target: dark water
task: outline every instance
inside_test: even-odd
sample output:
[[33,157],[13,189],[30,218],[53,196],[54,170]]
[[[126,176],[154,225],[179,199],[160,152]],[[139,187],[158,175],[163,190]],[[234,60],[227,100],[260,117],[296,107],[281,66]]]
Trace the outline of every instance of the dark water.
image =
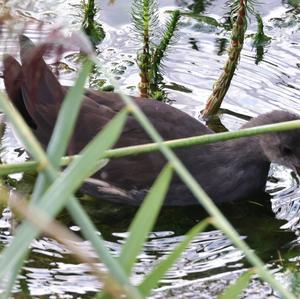
[[[266,34],[272,38],[271,43],[263,49],[254,49],[250,35],[246,39],[240,63],[222,107],[226,113],[221,114],[221,121],[230,130],[236,129],[245,121],[236,115],[252,116],[275,109],[286,109],[300,113],[300,35],[299,8],[291,2],[273,0],[257,7],[264,20]],[[246,241],[272,270],[277,278],[285,285],[291,287],[294,275],[298,272],[299,254],[299,217],[300,213],[299,194],[299,178],[290,170],[273,164],[270,171],[270,179],[266,187],[270,197],[253,199],[232,205],[222,206],[222,210]],[[164,77],[168,98],[173,105],[196,117],[203,108],[215,80],[219,74],[226,59],[226,47],[229,42],[230,33],[222,27],[215,27],[184,16],[181,21],[176,44],[172,48],[164,62]],[[175,266],[169,271],[153,294],[153,298],[214,298],[227,285],[249,266],[242,253],[233,247],[220,231],[210,227],[210,231],[198,235]],[[44,298],[91,298],[102,286],[89,274],[86,266],[75,261],[63,246],[48,238],[42,238],[32,243],[32,253],[15,287],[15,295]],[[117,76],[121,91],[136,95],[139,77],[135,59],[139,44],[130,28],[130,9],[128,1],[117,1],[112,6],[101,1],[101,18],[107,37],[98,47],[98,58]],[[134,284],[140,282],[145,274],[181,240],[184,233],[206,216],[202,209],[165,209],[161,213],[157,224],[137,262],[132,280]],[[16,12],[21,16],[29,16],[33,21],[27,24],[26,32],[35,41],[42,39],[53,25],[62,24],[67,32],[79,27],[79,6],[77,1],[59,2],[29,2],[15,1]],[[85,208],[106,240],[112,254],[117,256],[123,243],[127,236],[126,231],[135,211],[130,208],[108,204],[94,200],[82,201]],[[160,1],[160,19],[164,20],[167,15],[165,11],[178,7],[187,11],[196,11],[225,22],[230,10],[226,1],[166,1]],[[72,85],[78,66],[75,53],[69,52],[61,60],[61,82]],[[270,287],[254,278],[250,286],[244,293],[243,298],[278,298]],[[3,206],[0,224],[1,247],[7,244],[12,237],[11,215],[8,209]],[[15,161],[18,154],[13,150],[18,146],[9,127],[2,142],[6,150],[1,154],[5,161]],[[3,33],[0,52],[17,53],[16,41]],[[106,78],[96,71],[90,78],[90,83],[93,87]],[[65,212],[59,218],[75,232],[80,229],[74,226]],[[255,19],[250,16],[249,35],[257,30]],[[38,26],[34,20],[46,21],[48,25]],[[89,244],[85,242],[81,245],[90,252]]]

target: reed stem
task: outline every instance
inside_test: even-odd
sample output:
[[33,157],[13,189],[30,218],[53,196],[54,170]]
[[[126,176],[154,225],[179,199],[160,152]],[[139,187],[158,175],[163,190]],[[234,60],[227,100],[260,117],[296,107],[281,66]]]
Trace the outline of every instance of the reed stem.
[[[300,128],[300,120],[291,121],[273,124],[243,129],[237,131],[203,135],[199,136],[177,139],[162,142],[164,145],[171,149],[176,149],[188,147],[196,145],[206,144],[233,139],[252,136],[269,133],[281,132]],[[102,158],[113,159],[136,155],[151,153],[160,150],[160,146],[156,143],[145,144],[125,147],[107,150]],[[40,163],[36,161],[26,161],[28,162],[7,164],[0,165],[0,175],[5,175],[22,172],[31,171],[38,171],[39,169]],[[67,166],[75,159],[79,157],[77,154],[73,156],[63,157],[60,162],[60,166]]]

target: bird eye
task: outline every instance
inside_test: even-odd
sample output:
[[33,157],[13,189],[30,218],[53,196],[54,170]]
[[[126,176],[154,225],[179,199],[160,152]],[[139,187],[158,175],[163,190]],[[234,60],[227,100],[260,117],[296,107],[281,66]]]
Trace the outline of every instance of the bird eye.
[[284,155],[288,156],[292,154],[292,151],[290,147],[285,145],[285,146],[282,147],[282,151],[283,155]]

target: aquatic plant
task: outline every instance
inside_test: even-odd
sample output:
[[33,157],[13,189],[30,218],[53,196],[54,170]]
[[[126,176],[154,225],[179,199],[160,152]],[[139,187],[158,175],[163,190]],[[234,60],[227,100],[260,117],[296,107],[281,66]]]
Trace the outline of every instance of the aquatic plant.
[[231,81],[237,66],[240,57],[240,53],[242,49],[244,41],[245,34],[247,27],[247,11],[251,10],[251,6],[247,5],[251,1],[243,0],[235,0],[233,4],[232,15],[231,17],[234,23],[231,35],[231,42],[230,47],[228,50],[228,58],[224,67],[224,69],[217,81],[215,83],[211,94],[207,101],[205,108],[203,112],[203,117],[207,118],[212,115],[217,113],[226,94],[230,86]]
[[151,62],[151,66],[149,75],[150,79],[150,96],[156,99],[161,100],[165,97],[162,89],[160,88],[163,78],[161,75],[161,63],[166,53],[167,48],[171,45],[171,42],[174,38],[174,34],[176,30],[180,17],[180,12],[176,9],[172,14],[165,27],[166,27],[160,42],[153,50]]
[[[142,50],[137,54],[137,63],[140,69],[140,74],[141,80],[139,84],[140,94],[141,96],[146,98],[150,97],[161,100],[163,99],[164,94],[160,87],[163,79],[160,72],[163,58],[166,54],[167,49],[170,45],[176,31],[180,17],[179,11],[174,11],[171,15],[170,19],[167,22],[163,31],[160,31],[158,19],[158,5],[156,0],[139,0],[132,2],[132,13],[131,13],[135,31],[141,39],[143,44]],[[157,41],[161,35],[162,37],[158,43]]]
[[231,43],[228,52],[228,58],[226,62],[222,73],[215,83],[211,94],[207,101],[205,109],[202,113],[204,118],[214,115],[217,113],[230,86],[232,79],[240,58],[240,54],[243,47],[244,39],[246,38],[245,34],[247,29],[247,14],[249,13],[255,15],[257,22],[257,33],[252,35],[253,41],[253,45],[256,49],[257,53],[256,58],[256,63],[262,60],[264,52],[264,47],[270,42],[271,38],[264,34],[264,28],[262,19],[259,13],[255,10],[253,1],[241,0],[234,0],[232,4],[232,8],[230,16],[225,23],[220,23],[213,18],[206,16],[200,15],[198,11],[193,10],[193,12],[181,12],[182,15],[193,18],[201,22],[203,22],[216,27],[222,27],[228,30],[232,30],[231,37]]
[[253,47],[257,48],[256,49],[256,59],[255,63],[258,64],[263,59],[264,55],[264,50],[266,46],[270,43],[272,38],[268,36],[264,33],[264,26],[263,21],[259,13],[256,14],[257,26],[257,33],[253,35],[252,34],[253,43]]
[[100,42],[105,38],[105,33],[103,28],[101,24],[95,20],[96,15],[98,12],[98,10],[95,4],[94,0],[87,0],[86,4],[84,0],[82,4],[83,14],[82,29],[87,35],[91,41],[94,46],[98,44]]
[[259,46],[264,45],[270,42],[271,38],[272,37],[267,36],[264,32],[264,26],[263,21],[259,13],[256,13],[257,27],[257,32],[253,37],[253,44],[255,47]]
[[202,114],[205,119],[217,113],[229,88],[240,58],[240,55],[243,45],[247,28],[247,13],[250,13],[256,16],[258,26],[257,33],[253,37],[254,41],[253,44],[257,51],[256,62],[257,63],[262,59],[264,51],[264,46],[270,42],[271,38],[265,35],[263,29],[263,22],[259,13],[255,10],[253,1],[241,0],[235,0],[232,8],[231,19],[233,24],[231,36],[231,43],[228,52],[228,58],[226,62],[222,73],[215,83],[211,94],[208,99],[204,110]]

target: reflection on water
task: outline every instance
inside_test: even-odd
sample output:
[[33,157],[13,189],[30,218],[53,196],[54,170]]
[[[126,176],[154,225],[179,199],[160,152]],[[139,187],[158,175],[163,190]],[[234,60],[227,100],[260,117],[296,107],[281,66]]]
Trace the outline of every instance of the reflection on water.
[[[252,116],[275,109],[288,109],[300,113],[299,36],[299,8],[276,0],[271,0],[265,5],[261,4],[257,9],[262,13],[266,34],[272,37],[271,43],[265,47],[262,60],[258,62],[251,38],[246,39],[240,63],[223,106],[222,123],[230,130],[238,128],[245,121],[241,116]],[[164,10],[179,6],[186,11],[208,15],[222,23],[221,28],[201,23],[193,18],[183,17],[177,43],[173,47],[164,62],[165,84],[168,97],[174,105],[197,118],[226,59],[226,49],[230,34],[227,30],[229,9],[225,1],[212,1],[170,0],[161,2],[162,8],[160,16],[165,17]],[[272,166],[267,189],[272,198],[253,198],[244,202],[221,206],[222,210],[243,237],[276,274],[283,284],[288,284],[290,277],[285,268],[289,268],[291,272],[296,272],[299,259],[299,178],[291,171],[279,166]],[[161,282],[159,289],[152,294],[152,298],[196,298],[214,298],[234,279],[249,266],[240,251],[234,248],[221,232],[211,227],[209,231],[199,234]],[[32,243],[32,252],[15,287],[15,293],[31,296],[58,298],[89,298],[102,287],[89,273],[86,265],[77,263],[62,245],[51,239],[45,237]],[[121,89],[127,93],[136,94],[139,76],[135,61],[137,44],[128,24],[129,18],[129,4],[125,1],[117,1],[115,6],[103,5],[101,15],[107,37],[97,49],[99,58],[103,63],[117,78]],[[137,261],[132,279],[136,284],[181,240],[184,233],[207,216],[200,207],[198,209],[180,208],[164,208],[154,229]],[[118,256],[127,236],[126,231],[136,209],[94,201],[83,201],[83,205],[99,229],[113,255]],[[15,1],[21,13],[37,20],[46,20],[51,24],[58,13],[62,23],[67,21],[74,28],[79,26],[78,8],[77,1],[62,1],[43,10],[44,1],[22,10],[22,2]],[[68,53],[62,58],[60,75],[63,84],[71,84],[78,66],[77,57],[74,53]],[[254,278],[251,284],[244,294],[244,298],[278,298],[270,287]],[[3,206],[0,222],[0,243],[2,247],[9,243],[11,237],[11,215],[9,210]],[[3,141],[5,149],[0,158],[10,162],[18,159],[18,153],[13,150],[19,146],[14,140],[9,126]],[[0,52],[17,53],[15,40],[6,38],[0,45]],[[96,69],[90,77],[90,84],[95,87],[107,81],[103,74]],[[31,23],[26,32],[35,42],[48,32],[41,33]],[[64,211],[59,218],[74,231],[80,233],[80,229],[74,225]],[[87,241],[80,245],[87,251],[92,251]],[[255,31],[255,21],[249,23],[251,33]]]

